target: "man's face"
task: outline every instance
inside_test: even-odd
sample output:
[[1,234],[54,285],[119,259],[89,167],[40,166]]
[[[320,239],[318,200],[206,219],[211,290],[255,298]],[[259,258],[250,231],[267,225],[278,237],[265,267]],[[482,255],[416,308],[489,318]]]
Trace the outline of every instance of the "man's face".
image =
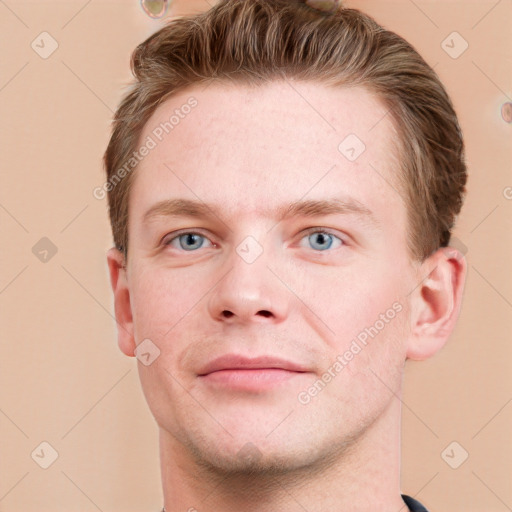
[[[410,260],[406,242],[407,217],[404,203],[396,188],[398,168],[392,123],[381,103],[362,88],[328,88],[318,83],[276,82],[258,88],[221,84],[191,88],[163,102],[146,125],[140,143],[151,137],[157,144],[138,166],[130,194],[128,280],[135,343],[148,339],[161,350],[158,358],[149,366],[138,364],[145,395],[163,434],[184,445],[196,461],[227,470],[300,468],[324,459],[354,442],[388,410],[400,388],[410,311],[407,296],[417,284],[416,267]],[[290,361],[301,367],[304,372],[234,370],[201,375],[209,362],[228,353],[249,357],[270,356]],[[181,199],[212,207],[201,215],[146,215],[158,202]],[[194,96],[198,104],[158,141],[155,130]],[[343,206],[340,210],[302,209],[283,217],[288,207],[296,202],[331,201]]]

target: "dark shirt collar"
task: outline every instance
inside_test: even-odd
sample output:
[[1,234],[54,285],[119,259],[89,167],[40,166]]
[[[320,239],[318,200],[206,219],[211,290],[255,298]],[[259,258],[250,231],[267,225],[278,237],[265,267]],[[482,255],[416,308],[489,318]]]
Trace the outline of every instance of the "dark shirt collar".
[[406,495],[402,495],[402,498],[405,503],[411,512],[428,512],[426,508],[420,503],[416,500]]

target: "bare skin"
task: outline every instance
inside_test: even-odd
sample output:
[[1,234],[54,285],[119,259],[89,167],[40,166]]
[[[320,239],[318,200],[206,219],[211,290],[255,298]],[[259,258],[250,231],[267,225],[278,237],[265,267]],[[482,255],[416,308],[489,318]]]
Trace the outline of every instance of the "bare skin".
[[[412,260],[407,244],[407,211],[397,186],[398,158],[393,142],[396,136],[385,107],[363,88],[329,88],[318,83],[274,82],[258,88],[217,83],[189,88],[163,102],[146,125],[141,142],[193,96],[198,103],[139,163],[130,195],[128,261],[114,248],[107,253],[122,352],[132,357],[137,345],[148,338],[161,352],[149,367],[139,363],[139,372],[146,399],[159,427],[163,491],[166,511],[322,512],[334,510],[396,512],[405,506],[400,496],[400,398],[405,360],[429,358],[443,347],[453,329],[460,307],[466,269],[462,255],[454,248],[442,248],[422,262]],[[202,368],[216,357],[229,353],[247,356],[272,355],[301,365],[303,371],[271,385],[259,385],[253,378],[250,389],[201,377]],[[174,199],[191,200],[215,208],[200,215],[145,215],[158,202]],[[342,209],[298,211],[284,219],[279,214],[293,202],[335,200]],[[355,134],[367,148],[352,162],[337,147],[350,134]],[[365,345],[357,336],[374,326]]]

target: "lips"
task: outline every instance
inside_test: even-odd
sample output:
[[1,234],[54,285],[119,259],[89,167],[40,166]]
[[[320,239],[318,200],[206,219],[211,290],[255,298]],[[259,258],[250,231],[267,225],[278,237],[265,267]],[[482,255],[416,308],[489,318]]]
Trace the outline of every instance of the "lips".
[[217,358],[209,362],[199,370],[198,375],[203,376],[219,371],[226,370],[239,370],[262,369],[279,369],[296,372],[309,372],[308,368],[288,360],[269,355],[264,355],[252,358],[237,354],[228,354]]

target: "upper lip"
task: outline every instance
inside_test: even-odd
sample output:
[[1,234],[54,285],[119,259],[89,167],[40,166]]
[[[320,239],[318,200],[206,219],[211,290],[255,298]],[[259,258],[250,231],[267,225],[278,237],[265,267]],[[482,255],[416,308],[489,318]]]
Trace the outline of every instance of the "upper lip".
[[256,357],[248,357],[236,354],[228,354],[219,357],[211,361],[201,368],[197,375],[202,376],[219,370],[238,369],[282,369],[290,371],[303,372],[310,371],[302,365],[281,358],[268,355],[264,355]]

